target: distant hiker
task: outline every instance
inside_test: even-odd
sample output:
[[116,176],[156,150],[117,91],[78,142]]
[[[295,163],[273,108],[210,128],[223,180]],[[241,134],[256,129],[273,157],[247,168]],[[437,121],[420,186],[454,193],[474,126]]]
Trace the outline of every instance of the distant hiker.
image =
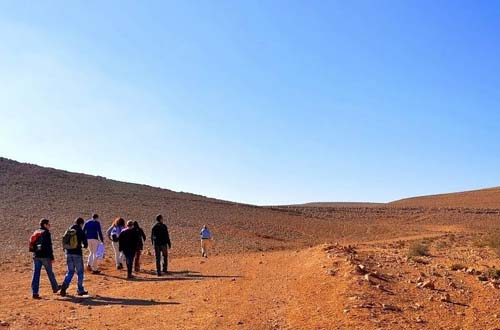
[[146,241],[146,236],[143,230],[139,225],[138,221],[134,221],[134,229],[137,233],[138,238],[138,242],[137,249],[134,262],[134,271],[139,273],[140,269],[140,259],[142,252],[144,244],[145,239]]
[[135,255],[136,255],[138,244],[139,246],[139,240],[138,231],[134,230],[134,226],[133,222],[129,220],[127,223],[127,227],[121,233],[119,237],[119,249],[125,256],[126,263],[127,269],[127,279],[133,278],[132,273],[132,269]]
[[87,262],[87,270],[91,271],[93,275],[94,274],[98,274],[101,272],[98,270],[97,255],[97,250],[100,242],[104,242],[98,215],[94,213],[91,218],[86,221],[84,225],[83,230],[85,232],[88,242],[88,246],[89,254]]
[[33,299],[40,299],[39,292],[39,285],[42,265],[44,267],[47,273],[53,292],[56,293],[59,291],[60,287],[57,282],[52,267],[54,259],[51,236],[49,229],[50,225],[49,220],[44,218],[39,221],[40,228],[33,233],[30,239],[29,249],[33,254],[33,261],[34,269],[31,287],[32,287],[32,295]]
[[115,253],[115,257],[116,265],[117,269],[123,269],[123,262],[124,256],[119,250],[119,236],[121,232],[125,229],[125,220],[119,217],[114,220],[112,225],[107,229],[106,234],[108,238],[112,241],[112,246]]
[[[155,252],[156,266],[157,276],[161,276],[161,269],[164,273],[168,273],[168,249],[171,248],[171,243],[169,235],[167,226],[163,222],[163,216],[160,214],[156,216],[156,223],[152,228],[151,237],[152,243],[154,247]],[[162,268],[160,268],[161,255],[163,255],[163,261]]]
[[66,232],[63,237],[63,247],[66,253],[67,272],[60,290],[60,295],[64,297],[75,272],[77,273],[77,293],[80,297],[89,293],[83,287],[84,272],[82,248],[88,248],[88,242],[85,234],[83,230],[84,219],[79,217],[75,221],[75,222]]
[[202,257],[203,257],[207,258],[208,256],[207,252],[211,241],[211,234],[209,230],[206,225],[204,225],[201,230],[200,234],[201,242],[201,251]]

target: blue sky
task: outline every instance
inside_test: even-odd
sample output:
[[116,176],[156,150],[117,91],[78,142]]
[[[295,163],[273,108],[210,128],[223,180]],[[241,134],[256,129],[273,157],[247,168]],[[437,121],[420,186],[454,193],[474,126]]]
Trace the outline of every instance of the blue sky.
[[0,1],[0,156],[37,164],[253,204],[280,204],[316,201],[363,201],[384,202],[410,196],[500,186],[500,2],[488,1],[199,1]]

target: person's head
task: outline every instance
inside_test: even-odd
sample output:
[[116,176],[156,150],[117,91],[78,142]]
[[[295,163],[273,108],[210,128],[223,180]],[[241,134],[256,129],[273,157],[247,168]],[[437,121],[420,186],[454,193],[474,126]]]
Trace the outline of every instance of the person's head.
[[113,225],[119,227],[124,227],[125,225],[125,220],[123,218],[119,217],[118,217],[113,221]]
[[135,228],[140,228],[139,225],[138,221],[134,221],[133,224]]
[[48,229],[50,228],[50,224],[48,219],[44,218],[42,218],[39,223],[41,228]]
[[82,227],[84,223],[84,219],[80,217],[79,217],[75,219],[75,224],[80,225],[78,226]]
[[207,225],[203,225],[203,229],[207,229]]
[[156,217],[156,221],[158,222],[162,222],[163,220],[163,216],[160,214],[159,213]]
[[98,214],[94,213],[92,216],[92,219],[96,220],[100,218],[99,217]]
[[130,220],[128,221],[127,222],[127,226],[128,228],[132,228],[134,226],[134,222]]

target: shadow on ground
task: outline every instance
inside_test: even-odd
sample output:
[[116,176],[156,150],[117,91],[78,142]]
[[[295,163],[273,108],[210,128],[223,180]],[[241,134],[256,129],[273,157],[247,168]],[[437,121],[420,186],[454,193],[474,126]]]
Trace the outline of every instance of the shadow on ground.
[[[174,281],[197,280],[209,279],[234,278],[241,278],[244,276],[238,275],[221,275],[201,274],[200,272],[184,270],[182,271],[172,271],[167,274],[163,274],[163,272],[161,276],[156,276],[156,271],[150,270],[144,270],[138,273],[136,272],[133,279],[130,279],[131,282],[144,282],[167,281]],[[123,276],[119,276],[102,273],[101,276],[126,280],[126,272],[124,272]],[[143,277],[142,274],[152,276],[154,277]]]
[[97,306],[114,305],[137,306],[143,306],[166,305],[177,305],[181,303],[175,302],[169,302],[152,300],[142,299],[134,299],[114,297],[109,297],[97,295],[95,296],[83,297],[71,296],[67,296],[67,298],[61,298],[57,300],[68,300],[74,303],[86,306]]

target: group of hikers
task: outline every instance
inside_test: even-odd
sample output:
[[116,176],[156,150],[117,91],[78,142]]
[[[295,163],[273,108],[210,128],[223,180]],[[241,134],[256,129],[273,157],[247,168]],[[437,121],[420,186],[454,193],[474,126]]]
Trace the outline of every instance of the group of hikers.
[[[98,263],[104,252],[104,240],[98,214],[93,214],[91,218],[86,221],[81,217],[77,218],[64,234],[62,241],[66,259],[67,272],[61,286],[57,282],[52,267],[54,256],[50,229],[51,225],[49,220],[44,218],[40,220],[40,228],[35,231],[30,238],[29,249],[33,254],[33,261],[34,269],[32,283],[32,298],[39,299],[39,285],[42,266],[46,270],[53,292],[65,296],[68,288],[75,273],[77,274],[77,295],[83,296],[88,294],[83,285],[84,276],[83,249],[88,249],[87,270],[92,274],[100,274]],[[123,269],[123,261],[127,268],[127,279],[133,279],[132,269],[138,273],[141,269],[141,254],[147,237],[137,221],[126,221],[119,216],[106,231],[106,235],[111,242],[115,255],[116,269]],[[156,275],[168,274],[168,250],[172,246],[167,226],[163,221],[163,215],[157,214],[155,223],[151,230],[151,241],[154,248],[156,263]],[[211,240],[211,233],[205,224],[200,232],[201,246],[201,256],[207,258],[209,244]]]

